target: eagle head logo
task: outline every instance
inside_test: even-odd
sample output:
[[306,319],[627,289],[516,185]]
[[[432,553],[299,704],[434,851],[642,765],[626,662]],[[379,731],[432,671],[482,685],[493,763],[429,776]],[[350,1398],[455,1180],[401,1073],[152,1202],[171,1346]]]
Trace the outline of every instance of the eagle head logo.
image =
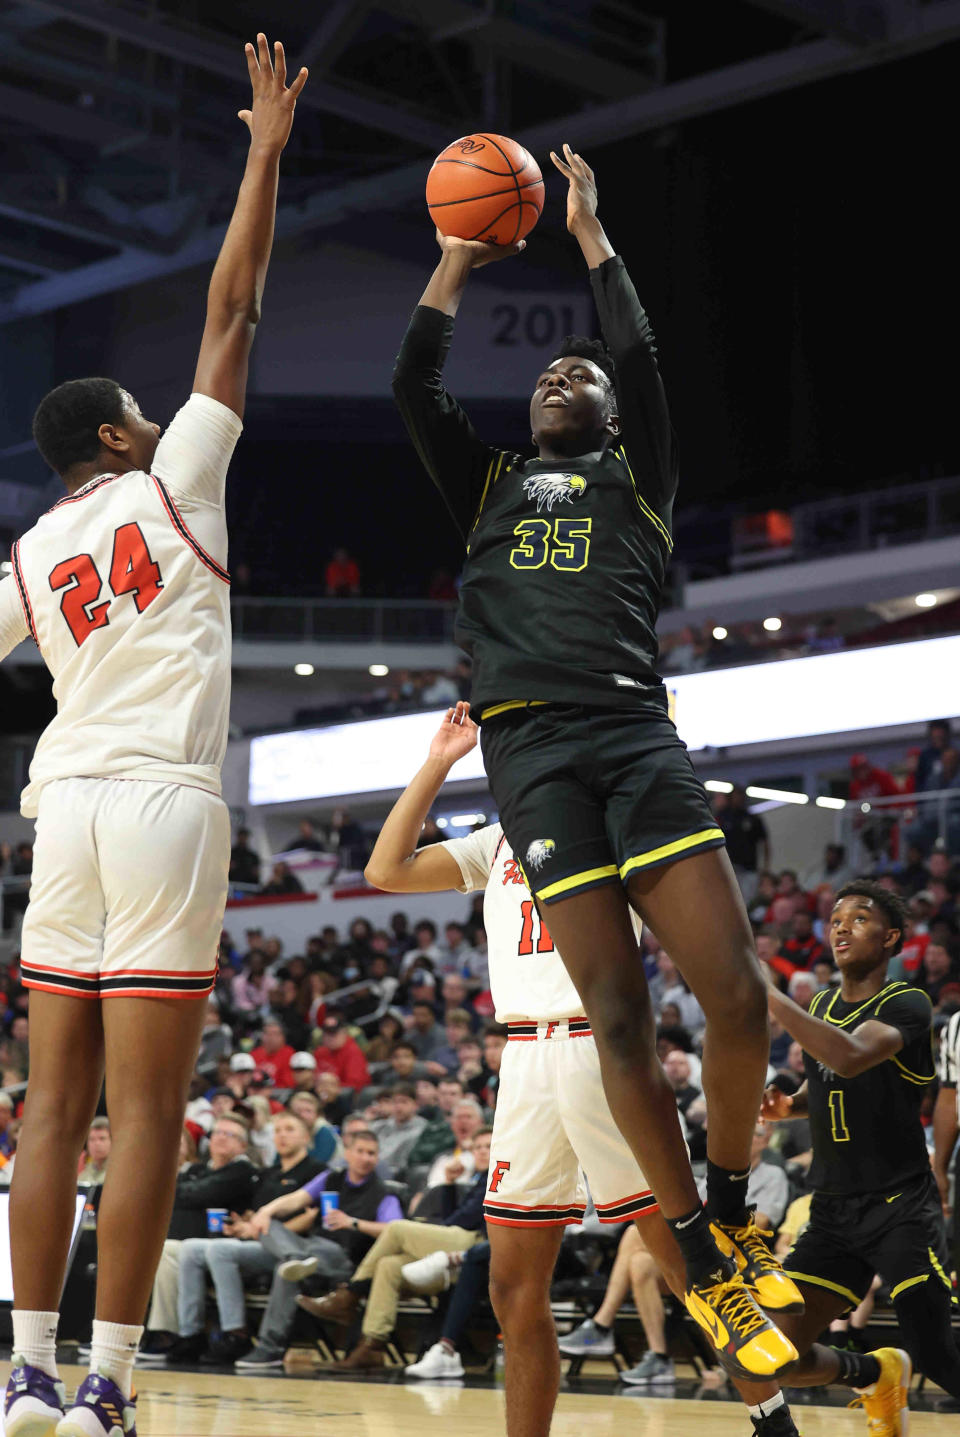
[[545,508],[550,512],[555,503],[570,502],[582,496],[586,488],[586,481],[582,476],[568,473],[551,473],[531,476],[524,480],[523,486],[525,495],[528,499],[536,501],[538,514]]
[[526,858],[527,865],[535,871],[539,871],[546,860],[552,856],[556,848],[556,842],[551,839],[534,840],[527,849]]

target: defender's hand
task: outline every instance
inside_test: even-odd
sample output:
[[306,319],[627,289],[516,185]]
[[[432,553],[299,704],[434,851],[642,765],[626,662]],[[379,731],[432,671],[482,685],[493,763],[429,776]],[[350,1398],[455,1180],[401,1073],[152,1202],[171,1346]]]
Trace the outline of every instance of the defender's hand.
[[771,1084],[764,1090],[760,1114],[762,1121],[773,1122],[788,1120],[792,1117],[793,1101],[792,1095],[787,1094],[775,1085]]
[[581,222],[596,216],[598,197],[594,173],[580,155],[574,153],[568,143],[563,145],[564,158],[560,159],[555,152],[550,151],[550,157],[558,171],[568,179],[569,184],[567,200],[567,228],[570,233],[574,233]]
[[472,269],[482,267],[486,264],[518,254],[525,248],[526,242],[522,240],[515,244],[507,245],[499,245],[444,235],[437,228],[436,235],[438,244],[445,256],[450,256],[466,263]]
[[302,68],[290,86],[286,88],[286,64],[283,45],[275,41],[273,62],[266,36],[259,32],[256,47],[248,42],[244,48],[253,92],[252,109],[238,111],[238,116],[250,129],[252,145],[279,154],[285,146],[291,131],[296,101],[306,82],[308,75],[307,68]]
[[429,757],[441,759],[451,766],[476,746],[479,730],[477,725],[469,716],[469,704],[460,700],[455,707],[447,710],[440,728],[430,744]]

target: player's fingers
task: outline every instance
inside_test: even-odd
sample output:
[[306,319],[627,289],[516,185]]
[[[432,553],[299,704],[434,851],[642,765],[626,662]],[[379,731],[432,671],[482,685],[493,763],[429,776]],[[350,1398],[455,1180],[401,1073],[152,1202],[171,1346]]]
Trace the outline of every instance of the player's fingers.
[[298,74],[290,86],[288,93],[295,101],[303,89],[307,81],[309,73],[307,67],[302,67]]
[[284,48],[281,42],[278,41],[274,43],[274,70],[277,82],[281,88],[285,86],[286,78],[286,65]]
[[259,67],[256,48],[252,43],[247,42],[245,46],[245,54],[251,83],[255,83],[259,75]]
[[272,73],[272,66],[267,38],[263,32],[259,32],[257,37],[258,57],[261,71],[267,71]]
[[242,110],[238,112],[238,118],[243,121],[252,135],[252,112],[249,110]]
[[551,151],[550,157],[556,168],[562,173],[569,178],[571,174],[569,167],[559,158],[555,152]]

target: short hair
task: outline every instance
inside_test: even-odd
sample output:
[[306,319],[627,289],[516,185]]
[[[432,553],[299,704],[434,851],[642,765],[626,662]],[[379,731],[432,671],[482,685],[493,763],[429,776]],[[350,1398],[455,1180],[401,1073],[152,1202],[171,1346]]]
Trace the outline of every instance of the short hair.
[[464,1091],[464,1086],[461,1080],[453,1073],[449,1073],[439,1078],[438,1083],[438,1087],[447,1084],[454,1084],[460,1089],[462,1094]]
[[437,931],[436,924],[428,918],[423,918],[414,925],[414,932],[424,928],[429,929],[433,937],[436,937]]
[[494,1130],[492,1126],[488,1125],[483,1125],[473,1136],[474,1141],[479,1137],[486,1135],[492,1136]]
[[111,1127],[109,1117],[102,1115],[96,1117],[91,1121],[89,1131],[96,1130],[104,1130],[109,1132]]
[[240,1128],[244,1135],[244,1142],[249,1141],[249,1124],[243,1115],[235,1110],[231,1110],[219,1116],[215,1121],[214,1126],[226,1122],[231,1123]]
[[99,377],[66,381],[48,393],[41,401],[33,417],[33,438],[44,460],[61,476],[75,465],[96,460],[103,448],[98,431],[102,424],[121,425],[124,420],[124,391],[115,380]]
[[508,1026],[494,1020],[490,1020],[484,1025],[483,1032],[483,1037],[497,1036],[506,1039],[508,1038]]
[[393,1050],[394,1054],[402,1049],[410,1052],[416,1057],[419,1055],[414,1044],[408,1040],[404,1039],[400,1039],[395,1044]]
[[294,1120],[300,1124],[309,1137],[313,1137],[313,1129],[310,1123],[300,1114],[293,1109],[286,1107],[279,1112],[275,1114],[275,1120],[286,1118]]
[[455,1104],[452,1111],[455,1112],[459,1109],[463,1108],[467,1108],[472,1111],[475,1115],[482,1117],[483,1110],[481,1105],[476,1097],[471,1094],[462,1096]]
[[393,1099],[398,1096],[406,1097],[415,1102],[416,1100],[416,1093],[415,1088],[412,1084],[404,1082],[398,1082],[393,1085],[390,1090],[390,1095]]
[[351,1145],[359,1141],[367,1141],[372,1143],[379,1148],[379,1140],[376,1134],[368,1128],[363,1128],[351,1134]]
[[590,360],[594,364],[604,373],[613,389],[616,378],[614,362],[611,354],[602,341],[579,335],[569,334],[560,341],[559,347],[548,362],[548,367],[558,360],[568,357],[578,357]]
[[846,897],[861,897],[869,899],[881,910],[888,923],[888,928],[899,930],[899,937],[889,956],[894,956],[899,953],[902,947],[906,924],[910,915],[908,905],[902,897],[874,880],[866,878],[858,878],[843,886],[836,895],[835,905]]
[[470,1016],[466,1009],[457,1007],[452,1009],[447,1012],[445,1020],[446,1024],[460,1025],[471,1029],[471,1023]]

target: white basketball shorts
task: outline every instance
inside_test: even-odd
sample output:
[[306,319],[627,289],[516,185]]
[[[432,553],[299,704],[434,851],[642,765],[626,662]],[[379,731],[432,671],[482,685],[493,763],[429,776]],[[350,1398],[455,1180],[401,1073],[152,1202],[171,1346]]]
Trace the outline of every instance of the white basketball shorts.
[[30,898],[23,923],[21,969],[24,986],[64,995],[94,998],[151,996],[185,998],[206,995],[214,985],[226,897],[230,847],[229,812],[221,799],[205,790],[178,784],[104,778],[69,778],[48,783],[40,794]]
[[488,1224],[516,1227],[563,1226],[582,1222],[586,1205],[585,1175],[601,1222],[617,1225],[659,1209],[642,1172],[615,1123],[603,1090],[597,1049],[586,1018],[548,1022],[508,1023],[509,1038],[502,1059],[484,1212]]

